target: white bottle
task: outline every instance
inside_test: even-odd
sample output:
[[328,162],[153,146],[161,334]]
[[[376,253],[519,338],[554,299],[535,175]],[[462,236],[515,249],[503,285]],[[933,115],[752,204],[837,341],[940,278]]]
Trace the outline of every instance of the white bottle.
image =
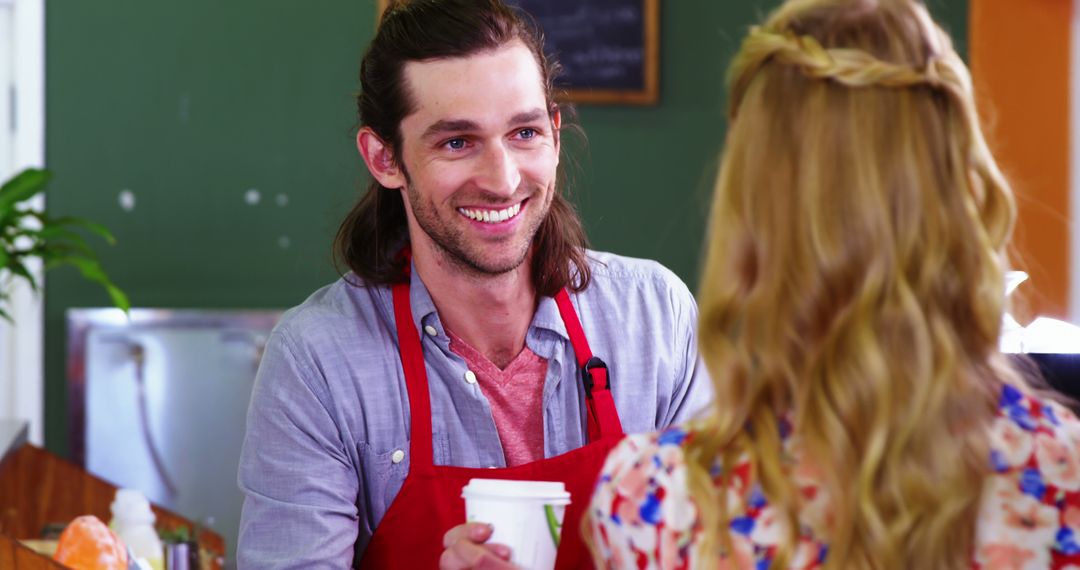
[[162,543],[154,527],[155,517],[144,494],[136,489],[118,489],[114,500],[111,505],[112,519],[109,524],[136,558],[145,559],[154,570],[163,570],[164,566]]

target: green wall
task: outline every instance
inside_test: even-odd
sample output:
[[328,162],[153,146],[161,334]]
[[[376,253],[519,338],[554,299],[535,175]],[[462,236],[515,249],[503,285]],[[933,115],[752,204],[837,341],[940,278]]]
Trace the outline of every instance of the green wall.
[[[374,28],[372,2],[307,3],[277,0],[190,0],[178,3],[113,0],[109,2],[47,2],[47,164],[56,174],[47,199],[52,214],[84,216],[107,225],[120,243],[102,251],[103,264],[139,307],[200,308],[285,308],[301,302],[311,291],[337,277],[330,261],[330,243],[339,221],[367,180],[351,139],[355,120],[352,99],[360,55]],[[724,131],[723,72],[745,28],[775,3],[761,0],[668,0],[662,3],[662,104],[656,108],[582,107],[579,119],[588,136],[588,150],[574,154],[580,166],[574,191],[595,248],[660,260],[694,287],[711,181]],[[46,289],[46,445],[55,452],[68,453],[64,312],[69,308],[108,305],[104,292],[82,282],[74,271],[62,269],[50,274]],[[931,6],[965,45],[967,1],[937,0]],[[124,189],[135,194],[135,209],[125,212],[117,198]],[[262,200],[254,206],[244,201],[247,190],[258,189]]]

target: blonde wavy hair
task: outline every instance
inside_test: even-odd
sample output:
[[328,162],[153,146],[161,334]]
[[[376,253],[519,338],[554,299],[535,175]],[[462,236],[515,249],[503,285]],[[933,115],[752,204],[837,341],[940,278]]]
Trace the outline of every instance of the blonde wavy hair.
[[781,436],[781,420],[790,421],[800,454],[813,460],[833,513],[824,528],[811,530],[830,544],[826,564],[832,568],[965,568],[971,565],[975,523],[984,481],[990,472],[988,433],[1003,382],[1023,382],[997,348],[1004,307],[1005,248],[1016,217],[1012,194],[989,151],[979,125],[968,70],[922,4],[912,0],[788,0],[748,34],[730,68],[730,126],[716,186],[700,292],[700,349],[715,383],[716,399],[708,418],[694,426],[688,449],[691,487],[705,528],[704,560],[732,552],[728,495],[732,467],[742,456],[750,458],[753,476],[788,531],[772,568],[787,568],[806,521],[800,519],[801,500],[792,478],[793,465]]

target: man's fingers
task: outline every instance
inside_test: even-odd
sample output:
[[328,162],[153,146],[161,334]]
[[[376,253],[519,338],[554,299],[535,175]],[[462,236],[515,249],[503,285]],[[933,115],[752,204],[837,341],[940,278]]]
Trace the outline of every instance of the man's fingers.
[[486,523],[466,523],[467,530],[469,539],[474,542],[481,543],[489,539],[493,533],[493,526]]
[[505,560],[509,560],[512,553],[511,549],[507,546],[502,544],[484,544],[483,546],[488,550],[494,554],[500,559]]
[[462,540],[466,540],[476,543],[481,543],[487,540],[491,536],[493,529],[491,525],[484,523],[477,523],[473,522],[455,526],[445,533],[443,543],[444,548],[450,548],[453,544]]
[[504,545],[494,544],[477,544],[464,539],[453,544],[442,553],[439,564],[440,570],[449,570],[484,569],[497,570],[515,568],[509,563],[510,549]]
[[464,570],[468,569],[481,570],[500,570],[516,568],[509,561],[511,554],[510,548],[502,544],[485,544],[493,532],[493,526],[483,523],[466,523],[454,527],[445,533],[443,543],[445,549],[440,558],[439,565],[440,570]]
[[480,563],[475,566],[475,570],[520,570],[518,567],[505,560],[497,558],[489,554],[482,559],[481,559]]
[[454,545],[443,551],[439,561],[439,570],[465,570],[471,568],[476,565],[468,557],[468,553],[464,553],[465,557],[464,559],[463,554],[459,548]]

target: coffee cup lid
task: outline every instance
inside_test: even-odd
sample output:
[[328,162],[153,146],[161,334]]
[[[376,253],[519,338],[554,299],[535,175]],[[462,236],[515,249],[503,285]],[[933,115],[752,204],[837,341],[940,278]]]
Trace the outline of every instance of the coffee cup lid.
[[525,481],[473,478],[462,490],[462,496],[476,498],[505,498],[535,500],[569,501],[570,495],[565,489],[564,483],[547,481]]

